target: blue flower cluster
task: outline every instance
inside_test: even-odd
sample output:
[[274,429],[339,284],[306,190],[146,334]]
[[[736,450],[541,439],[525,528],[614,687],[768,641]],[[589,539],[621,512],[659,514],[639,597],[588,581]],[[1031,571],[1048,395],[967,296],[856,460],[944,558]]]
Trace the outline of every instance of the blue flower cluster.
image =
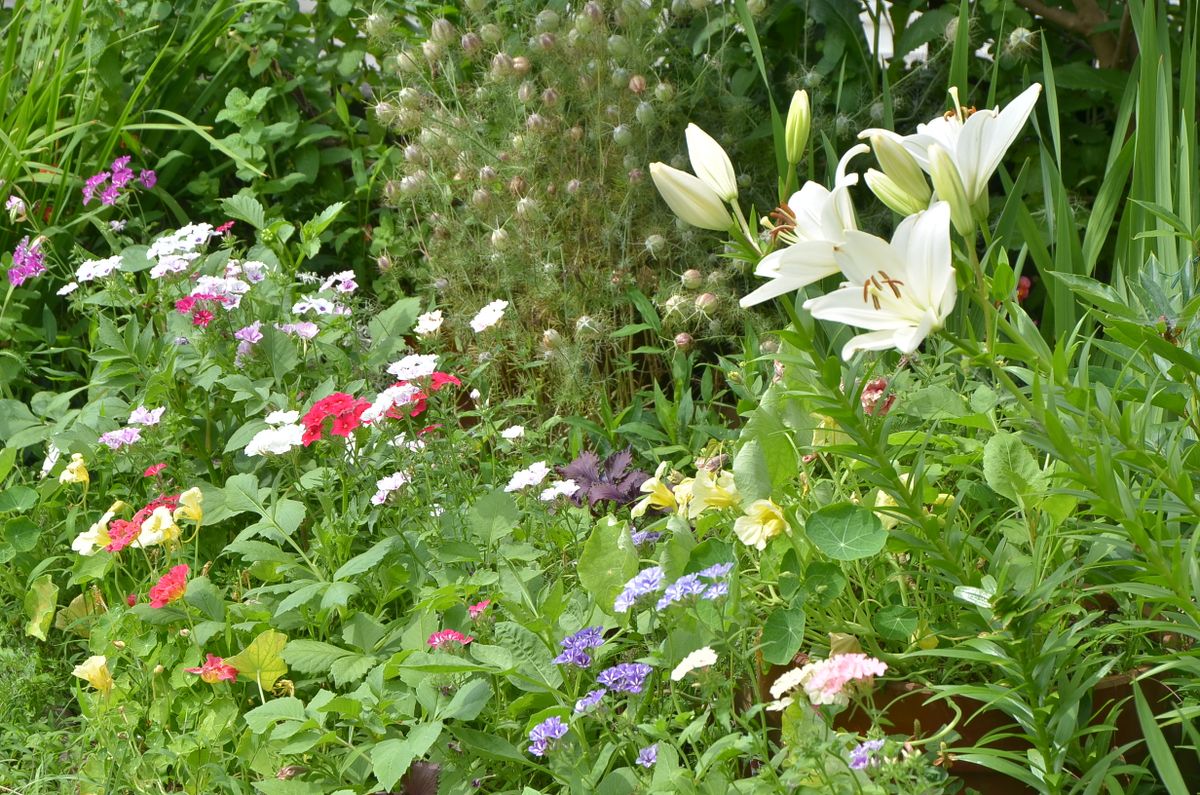
[[603,628],[599,626],[585,628],[559,642],[563,650],[552,662],[562,665],[572,665],[582,668],[590,667],[593,659],[587,650],[597,648],[603,645]]
[[532,729],[529,734],[530,745],[528,750],[532,754],[539,757],[544,756],[552,742],[564,736],[570,728],[556,715],[541,722]]
[[574,711],[576,715],[581,715],[587,712],[599,704],[603,697],[608,691],[603,688],[598,688],[589,692],[576,701]]
[[664,576],[662,568],[658,565],[641,571],[627,582],[622,591],[615,600],[614,607],[615,612],[626,612],[640,599],[658,592],[662,588]]
[[663,610],[674,604],[695,596],[707,600],[714,600],[727,595],[729,591],[728,575],[733,571],[733,563],[720,563],[708,567],[696,573],[685,575],[663,588],[664,575],[661,567],[657,566],[646,569],[639,573],[627,583],[615,601],[613,609],[617,612],[626,612],[642,598],[664,591],[654,607],[658,610]]
[[597,681],[609,689],[619,692],[635,694],[641,694],[646,678],[652,671],[651,666],[641,663],[624,663],[607,669],[599,674]]
[[851,751],[849,765],[851,769],[858,770],[863,770],[872,764],[872,753],[883,747],[884,743],[882,739],[864,741]]
[[657,742],[644,748],[640,749],[636,760],[636,764],[648,769],[654,766],[657,760]]

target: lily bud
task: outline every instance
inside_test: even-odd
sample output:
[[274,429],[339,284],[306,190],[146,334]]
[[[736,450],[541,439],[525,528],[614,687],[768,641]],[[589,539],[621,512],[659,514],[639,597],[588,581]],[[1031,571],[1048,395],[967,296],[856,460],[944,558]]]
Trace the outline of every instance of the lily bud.
[[903,145],[891,138],[880,135],[872,135],[869,140],[884,173],[894,182],[897,187],[909,196],[924,209],[928,206],[931,195],[931,191],[925,178],[924,174],[916,160]]
[[951,213],[951,219],[956,230],[965,237],[974,233],[975,223],[970,205],[967,199],[962,179],[954,162],[946,150],[937,144],[929,146],[930,173],[933,185],[939,199],[948,202]]
[[811,110],[808,95],[804,90],[799,90],[794,93],[788,110],[785,128],[785,151],[788,162],[792,164],[798,163],[802,160],[804,151],[809,137],[811,126]]
[[658,162],[650,164],[651,176],[660,194],[674,213],[687,224],[701,228],[717,231],[728,231],[732,225],[732,218],[717,193],[707,184],[698,177]]
[[869,188],[881,202],[901,216],[909,216],[926,209],[928,205],[927,201],[923,203],[900,188],[893,179],[884,173],[874,169],[868,169],[865,175],[865,180]]
[[727,154],[718,142],[693,123],[688,125],[685,131],[690,161],[695,175],[701,180],[723,201],[732,201],[737,198],[738,188],[733,166]]

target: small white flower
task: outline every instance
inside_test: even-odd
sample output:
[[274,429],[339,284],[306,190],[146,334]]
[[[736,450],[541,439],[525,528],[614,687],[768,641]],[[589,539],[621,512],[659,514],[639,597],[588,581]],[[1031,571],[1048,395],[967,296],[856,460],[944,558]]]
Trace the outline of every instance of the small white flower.
[[54,443],[49,443],[46,456],[41,468],[40,475],[41,479],[47,477],[60,458],[62,452]]
[[480,400],[481,396],[481,392],[476,388],[471,390],[469,394],[469,398],[476,403]]
[[525,469],[514,473],[505,489],[506,493],[517,491],[540,484],[550,472],[550,467],[543,461],[534,463]]
[[550,502],[560,497],[572,497],[580,490],[578,484],[572,479],[567,479],[552,483],[540,493],[539,498],[541,501]]
[[118,269],[122,262],[120,254],[108,258],[97,260],[90,260],[83,263],[76,270],[76,280],[81,283],[87,282],[106,277]]
[[159,407],[148,411],[144,406],[140,406],[131,413],[129,420],[130,424],[146,426],[153,426],[158,424],[167,407]]
[[387,368],[387,372],[400,380],[409,381],[431,376],[436,370],[439,356],[435,354],[411,354],[392,364]]
[[57,295],[62,296],[68,295],[74,292],[79,286],[78,282],[72,281],[62,287],[57,291]]
[[287,452],[303,443],[304,427],[297,424],[287,424],[269,428],[258,432],[245,447],[244,451],[247,456],[268,455],[279,455]]
[[302,315],[307,312],[312,312],[321,316],[327,316],[350,315],[350,310],[343,305],[321,298],[314,298],[310,297],[297,302],[292,306],[292,313],[296,315]]
[[442,310],[435,310],[430,312],[422,314],[418,317],[414,330],[417,335],[422,336],[432,334],[438,331],[444,321]]
[[110,230],[117,232],[123,231],[125,229],[127,222],[125,219],[117,219],[109,222]]
[[370,425],[385,417],[388,411],[395,407],[409,404],[416,401],[421,393],[420,387],[410,384],[390,387],[380,392],[373,403],[361,414],[361,422]]
[[516,425],[507,428],[500,432],[500,435],[507,440],[512,441],[522,437],[525,435],[525,428],[520,425]]
[[371,503],[377,505],[382,505],[392,493],[411,481],[411,475],[402,471],[397,471],[390,475],[376,481],[377,491],[371,498]]
[[811,664],[802,667],[794,668],[780,675],[771,686],[770,691],[772,698],[778,700],[785,694],[802,685],[811,673]]
[[687,655],[673,670],[670,676],[672,681],[680,681],[689,673],[700,668],[705,668],[716,664],[718,657],[715,651],[710,647],[706,646],[696,650]]
[[481,309],[470,322],[471,329],[478,334],[500,322],[509,303],[503,300],[497,300],[491,302]]
[[274,411],[267,415],[265,422],[269,425],[276,426],[296,423],[300,415],[298,411],[281,411]]

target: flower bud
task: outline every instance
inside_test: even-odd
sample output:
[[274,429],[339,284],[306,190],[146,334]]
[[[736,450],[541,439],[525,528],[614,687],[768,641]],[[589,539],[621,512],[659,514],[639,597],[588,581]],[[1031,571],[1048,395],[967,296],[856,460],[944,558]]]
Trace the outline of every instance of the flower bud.
[[737,180],[730,159],[718,142],[692,122],[685,130],[690,162],[694,173],[701,180],[723,201],[734,201],[738,194]]
[[381,273],[385,273],[393,268],[393,263],[390,257],[387,253],[382,253],[376,258],[375,263],[377,268]]
[[430,39],[442,45],[449,45],[454,41],[457,35],[454,25],[447,19],[441,18],[434,21],[430,28]]
[[633,140],[633,133],[627,125],[622,124],[613,129],[613,140],[616,145],[623,148],[629,146]]
[[944,148],[934,143],[929,149],[930,174],[938,199],[946,201],[950,205],[951,217],[955,229],[966,238],[974,232],[975,222],[970,205],[966,197],[964,186],[956,165]]
[[637,184],[644,180],[644,173],[642,169],[638,168],[633,168],[628,171],[626,177],[631,184]]
[[126,643],[122,640],[113,640],[113,645],[117,650],[122,650],[126,647]]
[[662,235],[654,234],[647,237],[644,242],[644,247],[649,254],[656,259],[662,255],[667,249],[667,241]]
[[692,336],[686,332],[681,332],[674,337],[674,344],[676,348],[682,351],[687,351],[693,346],[694,340]]
[[701,271],[695,268],[686,270],[682,273],[680,278],[682,286],[687,289],[698,289],[703,283],[703,275]]
[[718,296],[710,292],[706,292],[697,296],[694,302],[694,307],[703,314],[708,314],[715,310],[719,302]]
[[651,177],[660,194],[677,217],[691,226],[718,231],[728,231],[732,225],[732,218],[717,193],[698,177],[658,162],[650,164]]
[[152,669],[153,675],[161,675],[165,670],[164,665],[158,664]]
[[503,37],[503,33],[500,27],[492,23],[488,23],[480,27],[479,34],[484,41],[490,44],[495,44],[501,41]]
[[809,136],[811,127],[811,109],[807,92],[800,90],[794,93],[788,110],[785,127],[785,145],[786,157],[789,163],[794,165],[802,160]]
[[906,216],[914,214],[927,208],[928,204],[924,204],[901,189],[889,176],[875,169],[868,169],[864,177],[868,187],[880,201],[899,215]]
[[180,637],[186,638],[190,636],[190,629],[185,627],[179,629],[179,633]]
[[10,220],[15,223],[21,223],[27,221],[27,210],[25,202],[19,197],[15,196],[10,196],[6,203],[6,206]]
[[923,172],[916,160],[903,145],[888,136],[880,135],[872,135],[870,142],[882,170],[896,185],[899,189],[912,197],[913,203],[921,205],[922,209],[928,205],[931,192]]

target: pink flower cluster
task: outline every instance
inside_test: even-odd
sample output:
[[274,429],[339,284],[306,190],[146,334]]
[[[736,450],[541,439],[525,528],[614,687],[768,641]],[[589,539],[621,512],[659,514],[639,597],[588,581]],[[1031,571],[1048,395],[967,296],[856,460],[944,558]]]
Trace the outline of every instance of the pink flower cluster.
[[206,328],[214,318],[214,314],[204,307],[205,304],[222,308],[226,307],[231,301],[228,297],[209,293],[200,293],[179,298],[175,303],[175,310],[185,314],[190,313],[193,325],[202,328]]
[[[135,176],[133,170],[128,167],[131,160],[131,156],[123,156],[115,159],[108,170],[97,173],[86,180],[82,191],[85,205],[89,204],[99,190],[102,205],[115,205],[122,191],[134,181]],[[151,189],[156,184],[157,178],[154,171],[146,169],[137,174],[137,180],[144,189]]]
[[27,235],[19,243],[13,253],[12,258],[13,265],[9,270],[7,275],[10,283],[14,286],[20,286],[26,281],[39,275],[45,271],[44,254],[39,248],[44,238],[39,237],[31,243]]
[[826,660],[811,662],[800,668],[790,670],[779,677],[771,687],[771,695],[777,700],[771,709],[781,709],[792,702],[791,697],[783,698],[785,694],[798,687],[802,688],[809,701],[814,705],[846,705],[849,700],[845,687],[854,681],[869,680],[875,676],[884,674],[888,666],[882,661],[861,653],[837,654]]

